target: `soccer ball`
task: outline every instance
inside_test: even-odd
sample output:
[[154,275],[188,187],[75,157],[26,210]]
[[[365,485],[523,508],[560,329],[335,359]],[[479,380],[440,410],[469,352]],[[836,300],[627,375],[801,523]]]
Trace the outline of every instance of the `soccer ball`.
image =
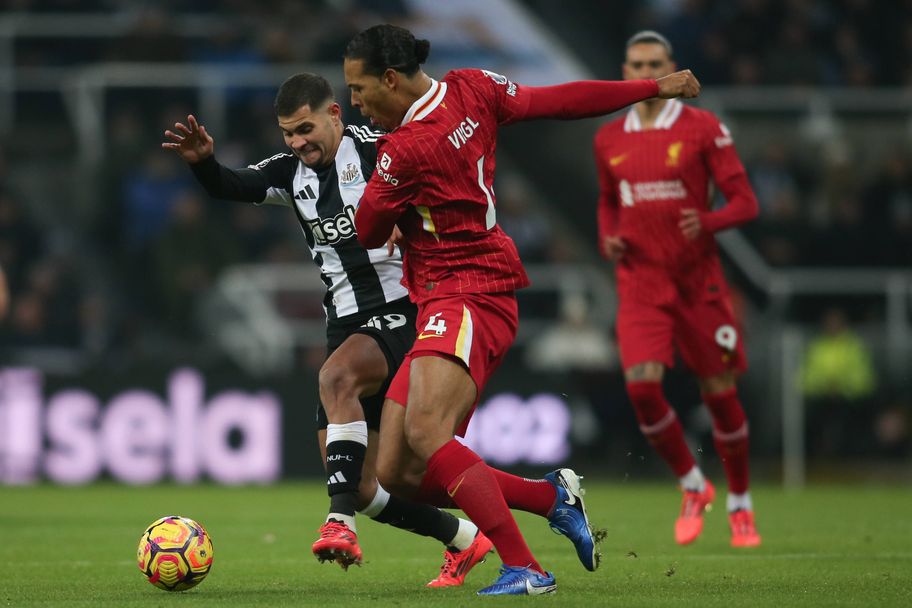
[[157,520],[147,527],[141,537],[137,551],[138,567],[152,584],[162,589],[170,591],[183,591],[194,587],[204,579],[210,570],[213,559],[213,548],[211,538],[202,525],[191,519],[179,516],[168,516]]

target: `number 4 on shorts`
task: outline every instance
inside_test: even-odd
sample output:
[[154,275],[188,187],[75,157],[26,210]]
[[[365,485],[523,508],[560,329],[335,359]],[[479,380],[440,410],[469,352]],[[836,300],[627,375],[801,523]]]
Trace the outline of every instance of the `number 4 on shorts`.
[[444,319],[442,318],[442,313],[436,313],[430,317],[428,322],[423,331],[425,332],[432,331],[437,335],[443,335],[447,328]]

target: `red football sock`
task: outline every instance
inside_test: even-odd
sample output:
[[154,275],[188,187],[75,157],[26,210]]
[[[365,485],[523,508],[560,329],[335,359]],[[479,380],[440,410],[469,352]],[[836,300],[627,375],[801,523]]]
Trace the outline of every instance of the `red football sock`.
[[629,398],[632,403],[642,431],[651,444],[672,469],[676,477],[682,477],[694,467],[696,463],[686,443],[682,427],[676,415],[663,395],[661,384],[657,382],[627,382],[627,390]]
[[499,485],[504,498],[509,508],[516,509],[536,514],[548,518],[557,496],[555,487],[545,480],[534,480],[516,476],[497,469],[490,468]]
[[455,504],[447,493],[446,488],[427,476],[426,472],[422,479],[420,486],[414,497],[414,501],[431,505],[440,508],[456,508]]
[[495,476],[478,455],[454,439],[450,441],[435,452],[429,460],[425,479],[429,485],[434,484],[446,488],[446,492],[453,500],[494,544],[504,564],[523,567],[530,566],[539,572],[543,571],[529,549],[505,501]]
[[722,460],[731,493],[741,494],[747,491],[749,486],[749,427],[743,408],[738,398],[737,389],[733,388],[719,393],[702,395],[713,419],[713,435],[717,452]]

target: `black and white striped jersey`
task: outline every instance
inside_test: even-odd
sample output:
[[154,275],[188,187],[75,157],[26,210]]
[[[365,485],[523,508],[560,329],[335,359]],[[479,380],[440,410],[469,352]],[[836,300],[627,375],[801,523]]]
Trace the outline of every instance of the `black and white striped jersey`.
[[376,163],[376,139],[383,134],[364,127],[348,125],[345,129],[334,162],[323,168],[311,169],[290,153],[277,154],[245,169],[232,170],[221,165],[212,157],[190,167],[199,180],[213,197],[292,207],[298,218],[315,262],[321,271],[321,277],[327,288],[324,306],[329,320],[371,310],[407,296],[407,290],[401,285],[402,271],[401,253],[397,250],[389,257],[385,246],[375,249],[366,249],[357,242],[354,221],[355,211]]

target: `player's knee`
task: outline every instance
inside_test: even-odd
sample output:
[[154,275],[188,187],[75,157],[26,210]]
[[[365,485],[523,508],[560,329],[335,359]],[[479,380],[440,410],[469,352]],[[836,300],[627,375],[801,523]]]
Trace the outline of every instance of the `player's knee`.
[[415,416],[408,416],[404,429],[404,436],[409,447],[417,454],[422,455],[422,445],[426,439],[427,427],[419,417]]
[[737,389],[733,386],[727,389],[714,392],[704,392],[703,399],[712,417],[715,430],[724,433],[730,433],[743,427],[746,434],[746,415],[737,393]]
[[358,378],[354,373],[342,366],[334,365],[324,365],[319,372],[319,387],[320,395],[325,407],[339,401],[350,401],[358,398]]
[[728,372],[720,375],[699,378],[699,384],[701,393],[705,396],[721,394],[735,389],[736,385],[735,377],[733,373]]
[[404,435],[409,448],[425,462],[430,458],[439,447],[448,442],[453,436],[449,421],[433,417],[429,415],[415,415],[407,414],[406,422],[404,426]]

